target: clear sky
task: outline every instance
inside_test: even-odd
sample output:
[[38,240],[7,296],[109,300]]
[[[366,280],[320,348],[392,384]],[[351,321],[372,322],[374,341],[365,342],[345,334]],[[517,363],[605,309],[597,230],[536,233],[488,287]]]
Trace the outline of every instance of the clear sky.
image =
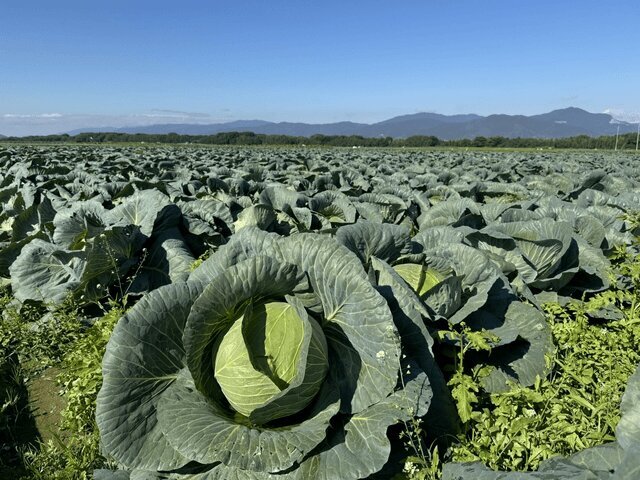
[[245,119],[281,121],[329,122],[347,120],[371,123],[402,114],[420,112],[533,114],[574,105],[593,112],[614,111],[621,116],[640,113],[640,0],[560,0],[286,1],[177,1],[3,0],[0,9],[0,134],[47,133],[80,126],[121,125],[176,122],[207,123]]

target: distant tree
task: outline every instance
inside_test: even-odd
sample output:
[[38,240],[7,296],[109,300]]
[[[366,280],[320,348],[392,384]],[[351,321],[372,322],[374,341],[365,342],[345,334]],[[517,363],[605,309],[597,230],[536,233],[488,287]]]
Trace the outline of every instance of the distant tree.
[[475,147],[483,147],[487,146],[487,138],[483,136],[478,136],[473,139],[472,144]]
[[[507,141],[508,140],[503,137],[499,136],[493,136],[486,139],[486,146],[489,147],[501,147],[506,146]],[[483,137],[479,137],[477,138],[481,138]]]
[[440,140],[434,136],[429,136],[417,135],[406,138],[404,142],[405,146],[412,147],[429,147],[436,146],[440,144]]

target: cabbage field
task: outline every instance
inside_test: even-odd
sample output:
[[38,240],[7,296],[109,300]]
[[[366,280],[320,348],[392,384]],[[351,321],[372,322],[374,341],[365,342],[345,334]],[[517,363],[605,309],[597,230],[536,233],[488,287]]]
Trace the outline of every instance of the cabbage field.
[[[640,156],[617,152],[504,152],[450,150],[78,145],[6,145],[0,148],[0,478],[192,479],[197,480],[336,479],[639,479],[640,468]],[[51,411],[54,404],[60,409],[44,427],[37,410]]]

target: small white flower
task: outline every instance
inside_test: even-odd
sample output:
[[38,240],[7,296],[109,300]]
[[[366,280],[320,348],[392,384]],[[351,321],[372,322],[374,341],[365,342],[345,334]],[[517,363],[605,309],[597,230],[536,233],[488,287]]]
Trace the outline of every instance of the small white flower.
[[418,469],[417,465],[410,461],[406,461],[403,469],[405,473],[407,473],[412,476],[413,475],[417,473]]
[[386,355],[385,351],[382,350],[376,353],[376,358],[381,359],[385,358],[386,356]]

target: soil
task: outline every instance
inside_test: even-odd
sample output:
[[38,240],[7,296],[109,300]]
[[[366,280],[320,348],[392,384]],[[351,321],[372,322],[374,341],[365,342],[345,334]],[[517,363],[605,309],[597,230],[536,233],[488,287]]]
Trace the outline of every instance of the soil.
[[57,375],[61,373],[60,369],[56,367],[51,367],[46,370],[36,377],[32,379],[27,383],[27,387],[29,395],[29,405],[40,438],[45,442],[52,438],[55,442],[56,437],[63,441],[61,425],[62,425],[62,412],[65,406],[65,400],[60,396],[59,392],[60,388],[56,381]]

